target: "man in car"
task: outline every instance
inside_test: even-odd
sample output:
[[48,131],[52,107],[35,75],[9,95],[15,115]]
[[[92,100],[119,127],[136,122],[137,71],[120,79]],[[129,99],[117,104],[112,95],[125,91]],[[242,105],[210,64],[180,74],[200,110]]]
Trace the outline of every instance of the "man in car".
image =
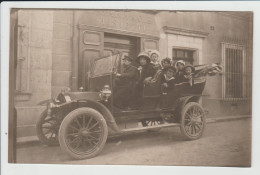
[[136,67],[132,65],[132,58],[128,57],[129,56],[124,56],[124,58],[122,60],[124,69],[122,73],[121,74],[117,73],[116,76],[116,87],[114,97],[114,102],[115,106],[121,109],[125,109],[131,107],[133,102],[135,88],[139,77],[139,73],[137,68]]

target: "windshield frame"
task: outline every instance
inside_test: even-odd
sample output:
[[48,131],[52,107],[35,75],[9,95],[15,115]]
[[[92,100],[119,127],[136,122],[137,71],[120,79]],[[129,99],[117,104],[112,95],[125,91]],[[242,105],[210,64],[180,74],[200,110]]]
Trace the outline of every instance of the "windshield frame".
[[[104,76],[110,75],[117,72],[118,65],[122,64],[121,63],[121,56],[123,55],[116,53],[118,54],[114,54],[109,56],[105,56],[95,59],[92,67],[90,71],[90,78],[94,78]],[[113,56],[117,56],[116,57],[114,62],[112,62],[113,60],[111,60],[112,64],[111,62],[112,66],[112,70],[110,72],[106,72],[101,74],[96,74],[95,76],[94,71],[96,67],[96,62],[102,59],[107,59],[105,58],[111,57],[111,59],[113,59]]]

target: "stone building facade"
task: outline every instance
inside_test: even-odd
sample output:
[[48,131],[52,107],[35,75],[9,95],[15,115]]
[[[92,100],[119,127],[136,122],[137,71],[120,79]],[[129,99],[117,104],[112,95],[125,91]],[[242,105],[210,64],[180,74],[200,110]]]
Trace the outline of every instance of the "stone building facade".
[[135,58],[141,50],[148,49],[157,49],[161,54],[161,58],[170,57],[175,61],[180,58],[193,64],[222,63],[225,67],[223,76],[212,77],[208,78],[202,101],[204,108],[208,110],[212,116],[227,115],[251,115],[252,63],[252,14],[248,12],[187,12],[165,11],[107,11],[85,10],[41,10],[21,9],[14,12],[16,23],[11,30],[11,35],[16,34],[15,40],[17,44],[17,56],[15,98],[15,106],[17,110],[17,123],[18,137],[35,136],[35,124],[44,107],[36,105],[39,101],[52,98],[64,87],[68,87],[75,91],[82,87],[87,91],[87,84],[90,67],[94,59],[119,52],[123,53]]

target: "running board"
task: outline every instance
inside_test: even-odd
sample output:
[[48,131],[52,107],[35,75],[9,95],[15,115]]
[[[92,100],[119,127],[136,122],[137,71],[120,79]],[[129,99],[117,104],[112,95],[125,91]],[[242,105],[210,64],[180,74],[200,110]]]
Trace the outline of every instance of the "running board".
[[138,133],[142,131],[144,131],[163,128],[175,127],[179,127],[181,125],[178,123],[167,123],[165,124],[164,124],[153,126],[140,127],[136,128],[123,129],[121,130],[117,133],[115,133],[111,135],[112,137],[115,136],[127,134],[134,133]]

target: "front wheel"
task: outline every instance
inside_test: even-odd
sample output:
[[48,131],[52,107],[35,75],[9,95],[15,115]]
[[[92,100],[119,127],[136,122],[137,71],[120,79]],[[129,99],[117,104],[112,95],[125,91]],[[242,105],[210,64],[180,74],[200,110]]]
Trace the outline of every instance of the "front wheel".
[[54,115],[48,116],[47,114],[47,110],[44,110],[40,116],[36,124],[36,129],[37,135],[39,139],[42,143],[47,145],[50,146],[54,146],[59,144],[58,139],[58,133],[60,122],[56,116]]
[[206,122],[205,119],[205,115],[203,109],[200,104],[199,104],[195,102],[191,102],[187,104],[186,104],[182,110],[181,113],[180,129],[182,134],[186,139],[191,140],[199,139],[202,135],[204,131]]
[[59,142],[62,150],[68,153],[72,157],[76,159],[83,159],[90,158],[95,156],[101,152],[106,142],[108,134],[108,128],[105,120],[101,114],[97,111],[91,108],[83,107],[84,108],[79,108],[71,112],[66,116],[61,124],[59,132]]

